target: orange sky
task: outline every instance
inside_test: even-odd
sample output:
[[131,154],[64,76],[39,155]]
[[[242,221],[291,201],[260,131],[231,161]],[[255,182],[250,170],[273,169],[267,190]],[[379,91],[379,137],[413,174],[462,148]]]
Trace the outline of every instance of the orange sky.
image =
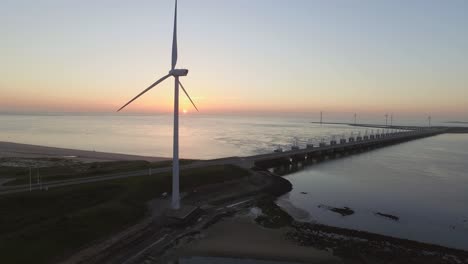
[[[347,4],[338,5],[323,1],[298,1],[294,7],[284,1],[252,3],[246,0],[213,2],[205,1],[181,1],[179,24],[179,66],[190,68],[190,73],[181,80],[203,113],[264,113],[295,112],[316,113],[320,111],[343,113],[357,112],[366,114],[391,112],[412,115],[432,114],[446,117],[463,118],[468,115],[468,27],[459,26],[468,24],[463,3],[443,2],[426,5],[411,3],[404,7],[393,3],[360,2],[356,8],[349,9]],[[14,2],[5,3],[0,6],[0,22],[7,26],[0,30],[4,37],[0,43],[0,96],[0,112],[113,112],[169,70],[172,27],[172,1],[140,3],[120,2],[108,12],[109,6],[91,1],[63,3],[47,1],[41,4],[33,2],[27,6]],[[125,112],[172,112],[173,80],[168,80],[130,106]],[[181,97],[181,108],[194,112],[185,97]],[[256,16],[245,12],[245,7],[256,11]]]

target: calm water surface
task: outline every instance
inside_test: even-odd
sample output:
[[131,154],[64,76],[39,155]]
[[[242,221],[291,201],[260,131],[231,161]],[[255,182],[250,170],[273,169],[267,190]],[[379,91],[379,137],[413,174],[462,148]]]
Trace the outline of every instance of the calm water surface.
[[[393,236],[460,248],[468,251],[468,135],[440,135],[435,137],[417,140],[344,158],[328,161],[309,167],[285,177],[293,183],[293,191],[278,199],[278,204],[294,215],[300,221],[314,221],[340,227],[358,229]],[[318,207],[319,204],[337,207],[347,206],[355,210],[355,214],[345,217]],[[376,212],[391,214],[401,218],[398,222],[376,215]]]
[[[96,115],[83,116],[79,115],[73,116],[67,115],[0,115],[0,141],[8,141],[21,143],[80,149],[143,155],[172,157],[172,116],[168,115],[150,116]],[[322,126],[310,123],[310,119],[300,118],[217,116],[203,116],[181,115],[180,122],[180,156],[184,158],[195,158],[204,159],[231,156],[241,156],[271,152],[278,145],[290,147],[296,136],[300,144],[304,146],[309,140],[317,144],[324,137],[327,141],[333,136],[347,135],[360,132],[365,133],[366,129],[339,125]]]

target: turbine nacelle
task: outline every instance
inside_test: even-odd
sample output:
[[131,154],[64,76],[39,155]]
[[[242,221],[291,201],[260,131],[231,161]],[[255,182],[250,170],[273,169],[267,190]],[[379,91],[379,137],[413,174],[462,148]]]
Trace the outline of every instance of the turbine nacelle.
[[183,76],[187,76],[189,71],[187,70],[189,69],[172,69],[169,73],[169,75],[171,75],[175,77]]

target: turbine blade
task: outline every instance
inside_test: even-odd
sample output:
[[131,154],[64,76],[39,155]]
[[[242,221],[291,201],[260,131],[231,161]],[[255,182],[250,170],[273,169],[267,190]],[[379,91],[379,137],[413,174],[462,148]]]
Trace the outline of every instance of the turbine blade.
[[179,83],[182,89],[192,104],[197,111],[198,113],[199,111],[197,107],[194,103],[190,96],[189,95],[180,81],[179,82]]
[[173,37],[172,56],[172,69],[175,69],[177,61],[178,56],[177,39],[177,0],[175,2],[175,9],[174,20]]
[[172,75],[169,74],[165,76],[158,80],[150,86],[135,97],[119,109],[116,111],[118,112],[120,111],[135,100],[142,95],[160,83]]

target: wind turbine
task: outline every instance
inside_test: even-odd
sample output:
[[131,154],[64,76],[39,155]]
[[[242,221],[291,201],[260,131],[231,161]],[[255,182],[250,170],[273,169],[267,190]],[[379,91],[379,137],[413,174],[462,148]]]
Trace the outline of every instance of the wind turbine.
[[187,76],[189,70],[185,69],[176,69],[177,59],[178,59],[177,36],[177,0],[175,0],[174,26],[173,31],[172,55],[171,68],[168,74],[158,80],[124,105],[117,111],[120,111],[135,100],[171,76],[174,77],[175,82],[174,85],[174,117],[173,140],[173,159],[172,192],[172,198],[171,207],[176,210],[180,208],[179,181],[179,131],[178,127],[179,121],[179,85],[197,111],[198,109],[189,95],[180,81],[178,77]]

